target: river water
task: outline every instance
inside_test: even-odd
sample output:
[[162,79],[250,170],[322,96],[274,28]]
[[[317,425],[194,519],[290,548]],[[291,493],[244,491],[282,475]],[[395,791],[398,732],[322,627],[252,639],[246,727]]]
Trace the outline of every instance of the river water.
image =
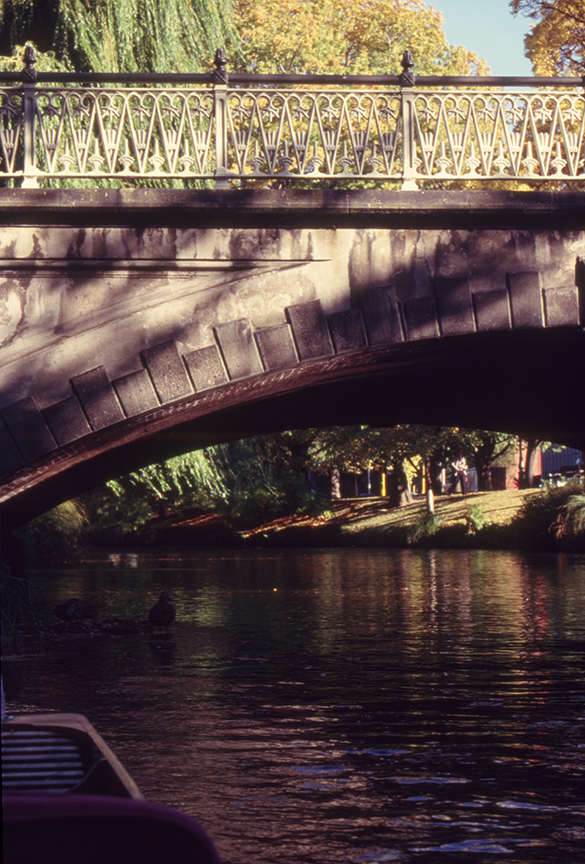
[[77,568],[32,572],[37,608],[49,610],[66,597],[79,596],[100,615],[143,618],[161,590],[169,590],[178,615],[169,633],[69,639],[7,663],[9,711],[78,711],[87,715],[121,759],[148,799],[178,807],[201,821],[213,837],[225,864],[333,864],[339,862],[526,862],[584,864],[585,855],[585,557],[468,550],[223,550],[101,553]]

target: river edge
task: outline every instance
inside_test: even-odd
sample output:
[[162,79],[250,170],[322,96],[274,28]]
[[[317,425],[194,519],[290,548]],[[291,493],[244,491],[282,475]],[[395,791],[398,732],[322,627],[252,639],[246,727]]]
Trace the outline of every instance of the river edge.
[[203,514],[195,511],[182,513],[150,523],[128,541],[134,547],[171,546],[298,547],[365,548],[463,548],[510,549],[544,551],[585,551],[585,537],[562,542],[555,540],[547,525],[529,524],[519,515],[527,499],[539,495],[539,490],[529,489],[437,496],[435,500],[435,515],[428,514],[425,498],[419,496],[411,504],[398,508],[389,508],[385,498],[345,499],[332,503],[328,509],[315,515],[289,515],[263,521],[257,518],[248,524],[232,522],[219,514]]
[[[550,519],[539,522],[526,513],[525,502],[543,500],[540,490],[529,489],[436,496],[434,517],[427,513],[426,499],[420,497],[402,508],[389,508],[385,498],[342,499],[316,515],[289,515],[266,521],[256,518],[253,524],[234,523],[221,514],[182,511],[166,518],[149,522],[133,534],[111,538],[110,542],[82,545],[67,553],[40,560],[29,560],[28,567],[41,570],[57,566],[66,568],[94,562],[107,550],[111,559],[144,553],[149,557],[190,550],[230,548],[234,550],[275,549],[414,549],[511,551],[538,553],[585,553],[585,534],[562,543],[552,535]],[[40,626],[34,614],[28,625],[18,626],[6,634],[8,643],[42,639],[43,643],[89,637],[132,634],[151,630],[145,620],[125,619],[82,620],[73,622],[55,621],[49,626]]]

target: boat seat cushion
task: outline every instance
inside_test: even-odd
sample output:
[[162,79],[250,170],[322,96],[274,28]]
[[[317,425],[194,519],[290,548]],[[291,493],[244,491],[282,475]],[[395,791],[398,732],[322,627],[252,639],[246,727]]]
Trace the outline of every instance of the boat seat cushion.
[[186,815],[169,807],[150,802],[105,796],[56,794],[48,795],[13,793],[3,797],[4,847],[4,864],[87,864],[126,864],[133,861],[150,864],[222,864],[210,837],[197,822]]

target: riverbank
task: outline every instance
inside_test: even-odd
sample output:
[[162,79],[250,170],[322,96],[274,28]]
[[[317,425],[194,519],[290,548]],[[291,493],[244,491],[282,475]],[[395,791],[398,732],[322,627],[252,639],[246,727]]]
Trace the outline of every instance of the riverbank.
[[298,518],[294,521],[278,520],[252,532],[244,532],[246,540],[260,537],[277,545],[283,543],[297,545],[302,535],[308,536],[308,530],[316,532],[313,542],[318,541],[318,545],[369,546],[442,545],[470,545],[470,541],[480,533],[489,534],[501,533],[512,524],[530,490],[511,490],[439,497],[435,499],[435,517],[427,513],[426,499],[420,497],[405,507],[389,509],[385,499],[365,500],[361,499],[338,502],[331,512],[315,520]]
[[21,567],[43,567],[83,560],[86,549],[97,547],[151,548],[156,547],[308,547],[383,548],[387,547],[509,549],[549,552],[562,551],[585,552],[585,490],[582,479],[576,478],[565,485],[544,490],[510,490],[435,497],[435,514],[428,514],[426,500],[419,496],[408,506],[389,508],[387,498],[360,498],[335,501],[316,499],[310,513],[262,516],[262,509],[248,508],[245,514],[223,511],[180,510],[163,518],[152,518],[143,524],[125,525],[132,530],[120,531],[118,525],[100,526],[97,532],[87,525],[69,535],[56,524],[41,524],[14,534],[14,548]]
[[403,507],[390,509],[385,498],[346,499],[331,503],[330,509],[316,516],[298,515],[285,516],[248,528],[230,524],[220,515],[182,514],[148,526],[141,538],[150,545],[204,545],[372,547],[409,546],[472,547],[486,545],[492,548],[513,548],[515,538],[514,521],[527,498],[539,494],[534,490],[508,490],[436,497],[434,517],[427,514],[426,500],[422,497]]

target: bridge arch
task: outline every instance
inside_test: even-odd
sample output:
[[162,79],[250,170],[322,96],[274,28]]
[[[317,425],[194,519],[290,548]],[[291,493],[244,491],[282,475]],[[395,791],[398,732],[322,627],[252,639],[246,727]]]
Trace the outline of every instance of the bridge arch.
[[420,422],[534,433],[578,447],[585,447],[585,413],[582,382],[585,365],[585,229],[582,196],[496,193],[253,193],[155,193],[146,207],[143,194],[63,190],[26,190],[7,191],[0,240],[0,288],[4,305],[0,326],[0,501],[4,523],[13,526],[84,489],[143,464],[219,440],[286,428],[359,422],[375,425]]

